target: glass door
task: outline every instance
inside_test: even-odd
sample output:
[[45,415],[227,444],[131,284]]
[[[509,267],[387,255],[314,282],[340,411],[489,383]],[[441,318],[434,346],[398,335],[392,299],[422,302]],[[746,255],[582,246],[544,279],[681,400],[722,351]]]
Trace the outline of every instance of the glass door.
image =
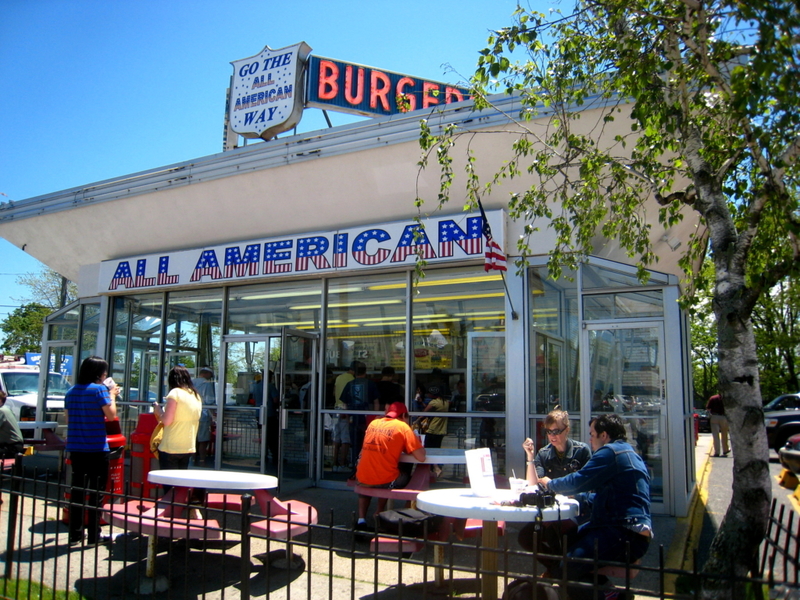
[[[215,461],[218,468],[233,470],[255,471],[277,475],[277,467],[264,460],[268,441],[266,400],[274,388],[274,383],[270,387],[269,378],[270,340],[268,336],[230,335],[223,337],[222,366],[218,384],[223,388],[218,393],[218,405],[215,444]],[[269,442],[277,442],[273,435]],[[277,461],[277,455],[272,459]]]
[[283,328],[276,334],[254,335],[228,335],[223,337],[222,394],[222,405],[218,407],[215,456],[216,464],[223,469],[258,471],[279,477],[282,493],[311,485],[314,469],[314,447],[311,431],[315,425],[316,405],[316,358],[317,338],[307,333]]
[[628,441],[645,460],[651,475],[651,500],[655,511],[666,510],[664,491],[669,484],[668,456],[664,454],[667,447],[666,414],[666,391],[663,325],[659,322],[615,325],[587,324],[585,343],[588,350],[588,384],[584,390],[584,397],[590,404],[591,415],[595,416],[605,412],[615,412],[625,420]]
[[[57,435],[66,436],[66,420],[64,414],[64,399],[67,391],[75,382],[74,373],[78,370],[75,361],[77,350],[77,342],[47,341],[43,347],[39,366],[40,370],[38,404],[36,411],[36,421],[58,421]],[[48,374],[42,377],[43,372]]]
[[317,339],[314,335],[297,330],[283,329],[279,341],[280,362],[277,371],[280,375],[277,379],[281,401],[280,428],[280,448],[279,455],[281,459],[279,467],[280,488],[282,494],[310,486],[313,480],[315,447],[311,433],[315,426],[316,416],[319,412],[316,401],[317,393],[316,361],[317,351]]

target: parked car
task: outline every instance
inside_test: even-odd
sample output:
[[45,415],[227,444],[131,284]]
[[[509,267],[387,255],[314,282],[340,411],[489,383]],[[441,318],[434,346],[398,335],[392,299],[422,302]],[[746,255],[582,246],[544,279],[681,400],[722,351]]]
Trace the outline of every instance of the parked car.
[[780,461],[783,466],[793,472],[795,475],[800,476],[800,434],[797,434],[790,437],[782,448],[780,448],[779,453]]
[[707,410],[703,409],[695,409],[694,413],[696,418],[698,422],[698,428],[699,432],[704,433],[711,433],[710,416]]
[[[39,377],[39,367],[22,365],[13,366],[4,366],[0,371],[0,387],[8,396],[6,403],[18,420],[35,420],[38,399]],[[51,372],[48,376],[48,395],[45,406],[45,419],[50,420],[56,420],[56,415],[64,410],[64,397],[70,385],[64,376],[59,373]]]
[[778,452],[785,446],[788,439],[796,434],[800,434],[800,393],[795,394],[784,394],[774,399],[764,407],[764,417],[769,447],[773,448]]

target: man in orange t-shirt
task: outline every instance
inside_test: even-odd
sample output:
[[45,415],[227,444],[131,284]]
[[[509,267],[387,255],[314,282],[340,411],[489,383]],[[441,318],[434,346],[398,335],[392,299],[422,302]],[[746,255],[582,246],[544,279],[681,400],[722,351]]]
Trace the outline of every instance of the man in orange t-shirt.
[[[386,414],[383,418],[373,420],[367,428],[356,473],[356,478],[360,485],[391,489],[405,488],[411,478],[407,472],[401,472],[398,465],[400,457],[403,452],[410,454],[419,461],[425,461],[426,452],[419,439],[408,424],[408,411],[404,402],[395,402],[388,406]],[[355,529],[367,530],[366,516],[371,500],[370,496],[359,495],[358,504],[358,522]],[[378,498],[377,512],[381,512],[386,508],[387,498]]]

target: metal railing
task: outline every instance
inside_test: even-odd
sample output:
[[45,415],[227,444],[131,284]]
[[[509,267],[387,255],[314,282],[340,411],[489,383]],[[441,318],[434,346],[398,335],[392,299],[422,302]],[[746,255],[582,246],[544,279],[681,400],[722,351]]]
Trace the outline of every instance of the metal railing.
[[[70,506],[64,495],[70,488],[56,479],[24,475],[19,461],[15,473],[0,473],[4,513],[0,519],[0,541],[3,545],[4,579],[0,580],[0,597],[13,597],[13,583],[22,580],[57,590],[76,590],[87,598],[212,598],[243,598],[262,597],[294,599],[421,598],[461,595],[476,597],[481,593],[480,579],[495,578],[498,598],[514,579],[536,576],[538,581],[554,585],[560,598],[566,598],[567,583],[573,587],[580,584],[543,578],[539,559],[549,557],[520,550],[513,535],[505,535],[496,548],[482,547],[480,536],[459,538],[452,529],[433,539],[427,535],[415,540],[409,555],[406,537],[355,531],[355,515],[345,509],[319,513],[319,522],[308,526],[308,531],[287,543],[284,539],[251,532],[251,525],[270,516],[257,514],[249,495],[241,497],[241,510],[224,510],[196,504],[175,507],[193,511],[206,532],[197,539],[158,537],[152,543],[154,577],[147,577],[149,537],[111,525],[103,530],[115,538],[112,544],[91,545],[85,541],[70,546],[65,518]],[[788,593],[799,588],[798,524],[793,511],[773,502],[768,534],[759,552],[758,571],[745,578],[714,576],[732,586],[749,586],[753,598],[760,598],[764,588]],[[706,575],[699,568],[687,571],[666,568],[664,547],[660,547],[656,565],[610,563],[595,558],[595,567],[616,566],[624,576],[610,579],[615,586],[640,598],[699,598],[699,587]],[[123,494],[109,494],[106,501],[154,507],[154,500]],[[372,540],[379,535],[384,541],[384,552],[374,553]],[[608,585],[598,576],[587,586],[602,589]],[[668,579],[683,581],[674,591],[666,591]],[[484,564],[486,552],[494,555],[494,560]],[[481,565],[496,563],[490,571]]]

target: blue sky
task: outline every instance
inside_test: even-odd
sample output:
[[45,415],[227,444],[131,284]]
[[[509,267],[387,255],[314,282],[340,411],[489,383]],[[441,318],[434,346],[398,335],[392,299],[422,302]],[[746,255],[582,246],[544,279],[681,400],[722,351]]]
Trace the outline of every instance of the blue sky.
[[[517,0],[405,0],[401,2],[334,0],[293,3],[270,0],[241,0],[231,3],[208,0],[3,0],[0,4],[0,99],[0,201],[20,200],[216,153],[221,151],[226,87],[232,72],[230,62],[255,55],[267,45],[275,49],[306,41],[317,55],[450,83],[463,79],[447,71],[446,64],[466,78],[472,72],[490,31],[509,24]],[[16,274],[40,270],[40,263],[0,237],[0,321],[19,304],[13,298],[25,298],[28,289],[15,285]],[[321,112],[310,108],[299,125],[302,131],[326,127]],[[334,125],[350,122],[354,117],[329,112]]]

